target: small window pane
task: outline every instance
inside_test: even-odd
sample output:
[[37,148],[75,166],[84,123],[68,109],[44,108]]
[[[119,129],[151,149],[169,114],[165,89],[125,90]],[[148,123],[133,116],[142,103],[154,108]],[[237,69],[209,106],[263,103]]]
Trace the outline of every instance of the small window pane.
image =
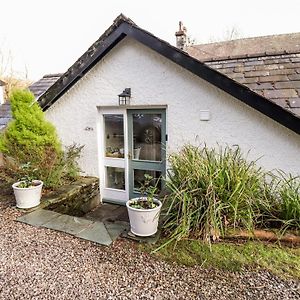
[[125,172],[123,168],[107,167],[106,170],[106,187],[109,188],[117,189],[121,190],[125,190]]
[[162,118],[161,114],[134,114],[133,117],[133,159],[140,160],[157,161],[161,161],[161,130]]
[[124,158],[124,132],[123,119],[123,115],[104,115],[105,131],[105,156],[107,157],[120,158]]

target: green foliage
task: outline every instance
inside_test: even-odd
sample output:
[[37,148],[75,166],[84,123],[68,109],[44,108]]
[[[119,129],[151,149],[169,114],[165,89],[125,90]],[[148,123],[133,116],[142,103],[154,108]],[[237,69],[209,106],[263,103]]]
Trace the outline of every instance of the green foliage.
[[[64,183],[75,180],[79,175],[80,170],[77,161],[79,159],[83,146],[79,146],[75,144],[68,147],[63,151],[54,126],[46,120],[43,112],[40,107],[36,102],[33,94],[25,90],[14,90],[11,96],[11,104],[13,120],[10,123],[0,138],[0,150],[5,154],[6,162],[6,172],[17,181],[25,177],[42,180],[46,188],[54,188]],[[24,169],[24,165],[29,167]]]
[[36,179],[35,173],[36,169],[35,170],[31,170],[31,166],[30,162],[27,163],[20,166],[21,170],[23,170],[26,174],[19,180],[21,181],[18,185],[19,188],[26,188],[31,187],[36,185],[35,179]]
[[300,228],[300,176],[292,176],[291,174],[287,174],[281,171],[276,171],[278,172],[268,175],[271,179],[266,186],[265,189],[268,201],[265,201],[260,204],[261,209],[265,214],[270,226],[274,226],[281,227],[284,229],[293,228]]
[[206,147],[202,148],[186,145],[180,153],[171,155],[170,158],[171,171],[167,180],[166,184],[170,192],[166,200],[167,206],[167,211],[163,227],[165,232],[177,240],[189,236],[199,237],[206,240],[215,239],[224,234],[227,227],[245,227],[251,230],[254,226],[255,220],[261,217],[255,204],[255,200],[261,197],[261,188],[264,177],[264,174],[261,169],[256,167],[254,162],[248,162],[243,158],[239,148],[234,149],[226,148],[217,150],[213,148],[210,149]]
[[39,178],[43,178],[44,183],[46,187],[54,188],[65,183],[74,181],[79,178],[80,168],[78,163],[82,150],[84,146],[80,146],[76,144],[72,144],[74,145],[67,146],[65,150],[55,157],[53,157],[53,153],[48,152],[46,157],[49,159],[42,161],[42,163],[39,167]]
[[292,177],[281,172],[279,176],[264,171],[256,166],[256,161],[248,161],[243,157],[239,148],[232,149],[228,147],[216,149],[202,148],[188,145],[183,148],[181,152],[170,156],[170,171],[166,183],[169,192],[165,200],[165,213],[163,225],[163,232],[169,238],[167,243],[185,238],[198,238],[208,241],[216,240],[221,236],[226,235],[226,230],[230,228],[245,228],[251,231],[257,227],[274,227],[283,229],[300,229],[300,182],[299,177]]
[[279,201],[279,219],[289,222],[289,225],[300,228],[300,177],[293,177],[290,175],[282,175],[281,178],[282,179],[279,188],[279,193],[281,201]]
[[[223,243],[215,243],[210,245],[197,240],[183,240],[175,244],[177,245],[174,251],[175,243],[170,244],[156,253],[159,257],[169,261],[174,261],[178,263],[190,266],[199,265],[205,268],[215,268],[230,271],[241,271],[245,268],[252,269],[266,269],[278,275],[300,279],[300,259],[299,261],[300,252],[299,248],[294,249],[277,245],[265,244],[261,242],[256,242],[250,241],[243,244]],[[140,246],[145,250],[151,252],[157,245]],[[162,245],[166,241],[161,241]]]
[[130,203],[130,207],[136,208],[139,209],[150,209],[154,208],[158,206],[154,201],[154,197],[158,190],[158,186],[159,180],[154,178],[148,174],[144,174],[144,182],[142,182],[141,181],[139,190],[141,194],[141,197],[134,201]]
[[36,102],[32,93],[27,90],[14,90],[10,97],[13,120],[9,123],[7,128],[2,135],[0,139],[0,151],[7,155],[16,159],[21,163],[26,163],[28,160],[28,156],[30,156],[32,160],[39,160],[41,155],[43,155],[45,148],[51,148],[58,154],[62,151],[60,142],[57,136],[55,128],[50,122],[46,121],[43,112]]

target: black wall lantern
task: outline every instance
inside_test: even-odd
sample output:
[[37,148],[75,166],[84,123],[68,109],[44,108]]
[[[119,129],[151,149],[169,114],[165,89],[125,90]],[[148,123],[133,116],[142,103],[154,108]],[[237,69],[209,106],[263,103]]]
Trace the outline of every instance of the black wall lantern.
[[130,104],[131,92],[131,88],[125,88],[123,92],[122,93],[118,95],[119,99],[119,105],[128,105]]

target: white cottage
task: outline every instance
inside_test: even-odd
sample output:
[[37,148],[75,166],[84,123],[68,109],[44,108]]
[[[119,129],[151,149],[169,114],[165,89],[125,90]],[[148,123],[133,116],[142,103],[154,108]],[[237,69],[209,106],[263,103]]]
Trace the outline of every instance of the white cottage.
[[300,160],[298,159],[300,151],[300,118],[296,115],[205,64],[137,26],[129,19],[120,14],[111,26],[46,92],[39,99],[40,105],[46,113],[47,118],[54,123],[64,144],[78,143],[85,146],[80,166],[89,175],[100,176],[101,198],[110,201],[125,202],[128,198],[134,196],[136,185],[146,172],[156,176],[166,173],[166,156],[173,151],[177,151],[186,143],[215,145],[224,144],[231,146],[239,145],[245,153],[250,150],[250,158],[261,158],[259,163],[267,169],[279,168],[292,173],[300,173]]

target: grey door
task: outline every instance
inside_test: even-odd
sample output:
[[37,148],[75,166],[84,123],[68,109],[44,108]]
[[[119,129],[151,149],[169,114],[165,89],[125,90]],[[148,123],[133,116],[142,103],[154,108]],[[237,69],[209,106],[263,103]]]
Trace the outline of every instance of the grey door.
[[[154,179],[158,179],[165,175],[166,169],[166,111],[162,109],[149,109],[145,110],[128,110],[127,114],[128,116],[128,159],[129,191],[129,198],[139,197],[139,188],[144,179],[144,174],[150,174]],[[162,181],[160,179],[159,187],[161,188]]]

